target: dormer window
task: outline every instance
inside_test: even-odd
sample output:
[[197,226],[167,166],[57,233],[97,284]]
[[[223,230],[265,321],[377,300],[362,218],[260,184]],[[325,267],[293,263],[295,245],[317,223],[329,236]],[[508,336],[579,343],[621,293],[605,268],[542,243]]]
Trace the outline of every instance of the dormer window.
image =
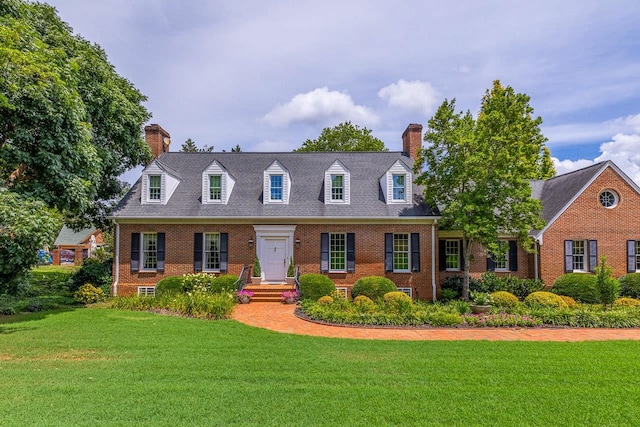
[[393,196],[393,201],[406,201],[406,174],[392,174]]
[[325,172],[325,204],[350,204],[350,174],[348,169],[339,161],[335,161]]
[[219,162],[215,160],[203,171],[202,178],[202,204],[226,204],[228,201],[234,186],[235,180]]
[[387,204],[405,203],[409,203],[413,200],[410,196],[411,192],[412,176],[411,170],[405,163],[398,159],[387,171],[380,179],[380,185],[383,191],[385,198]]
[[291,179],[288,172],[278,161],[274,161],[264,172],[264,181],[263,194],[265,204],[288,204],[289,200],[291,185]]
[[161,201],[161,194],[162,182],[161,175],[148,175],[148,197],[149,201]]

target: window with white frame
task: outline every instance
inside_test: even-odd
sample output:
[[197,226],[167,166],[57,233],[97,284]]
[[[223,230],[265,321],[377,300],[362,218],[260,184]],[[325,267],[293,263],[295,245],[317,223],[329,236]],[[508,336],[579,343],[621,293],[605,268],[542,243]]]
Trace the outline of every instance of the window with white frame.
[[209,175],[209,200],[214,201],[220,201],[222,198],[222,175]]
[[492,254],[492,258],[494,263],[494,269],[497,271],[509,271],[509,254],[508,252],[509,251],[497,254]]
[[453,271],[460,270],[460,240],[445,240],[445,264],[446,270]]
[[330,265],[329,267],[330,271],[341,272],[346,271],[346,233],[331,233],[330,236],[329,255]]
[[585,265],[586,249],[586,242],[582,240],[573,241],[573,250],[572,254],[573,258],[573,271],[586,271]]
[[344,200],[344,175],[331,174],[331,200],[336,201],[340,201]]
[[158,244],[157,233],[142,233],[142,261],[141,265],[143,270],[156,270],[157,266],[158,256],[157,258]]
[[273,174],[269,176],[270,182],[270,201],[283,201],[283,175],[279,174]]
[[408,233],[399,233],[393,235],[393,272],[410,272],[410,238]]
[[148,175],[148,199],[151,201],[161,201],[161,184],[162,182],[161,175]]
[[399,287],[398,290],[400,292],[402,292],[406,294],[407,296],[412,297],[412,288],[410,287]]
[[147,286],[141,286],[137,287],[138,296],[155,296],[155,287]]
[[392,185],[393,187],[392,192],[394,201],[406,201],[406,174],[392,174]]
[[204,236],[204,270],[209,271],[220,271],[220,233],[205,233]]

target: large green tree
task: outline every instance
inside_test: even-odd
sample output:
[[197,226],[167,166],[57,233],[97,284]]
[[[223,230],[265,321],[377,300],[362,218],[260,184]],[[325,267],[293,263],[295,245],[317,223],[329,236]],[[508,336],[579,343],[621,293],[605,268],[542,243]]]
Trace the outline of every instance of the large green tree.
[[309,139],[304,142],[301,147],[293,151],[302,152],[322,152],[345,151],[388,151],[381,140],[371,135],[371,131],[365,127],[361,129],[358,125],[354,125],[349,121],[338,124],[332,128],[327,127],[323,129],[318,139],[313,140]]
[[[455,112],[455,99],[451,101],[445,100],[430,120],[424,138],[426,143],[415,166],[416,182],[425,186],[425,200],[440,209],[442,228],[459,231],[462,235],[462,253],[466,260],[471,260],[473,244],[482,244],[491,254],[505,253],[505,245],[499,243],[499,236],[509,235],[517,237],[522,246],[529,250],[534,250],[528,231],[543,227],[540,202],[532,198],[530,180],[547,178],[554,174],[545,145],[546,139],[539,129],[543,119],[534,116],[529,97],[495,81],[492,88],[485,93],[476,119],[468,112]],[[463,295],[466,300],[469,296],[469,263],[465,261]]]
[[[101,48],[74,34],[70,26],[60,20],[54,8],[44,4],[13,0],[1,0],[0,6],[0,189],[17,196],[25,205],[33,203],[48,209],[25,209],[23,216],[25,230],[31,226],[33,242],[40,242],[41,236],[51,236],[48,230],[39,228],[54,211],[68,224],[77,228],[91,224],[105,226],[105,217],[116,198],[122,193],[125,184],[118,179],[125,171],[150,159],[150,152],[142,136],[142,125],[151,117],[142,103],[146,98],[126,79],[118,75]],[[0,259],[5,260],[21,251],[8,251],[7,242],[18,235],[4,227],[6,240],[0,250]],[[22,272],[30,265],[30,258],[22,260]],[[0,200],[6,212],[9,198],[4,196]],[[11,268],[16,275],[21,270]]]

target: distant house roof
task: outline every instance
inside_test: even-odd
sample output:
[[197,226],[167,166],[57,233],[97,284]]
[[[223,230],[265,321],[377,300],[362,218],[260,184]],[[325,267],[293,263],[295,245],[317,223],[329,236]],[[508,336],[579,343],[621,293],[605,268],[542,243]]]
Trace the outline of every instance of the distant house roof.
[[86,242],[92,234],[96,231],[96,227],[88,228],[84,229],[76,232],[66,226],[63,226],[54,243],[54,245],[75,245]]
[[[371,218],[428,217],[437,215],[422,199],[423,189],[413,184],[412,204],[387,204],[379,180],[398,160],[405,163],[411,171],[414,160],[399,152],[356,152],[254,153],[250,152],[232,153],[162,153],[155,161],[168,170],[176,171],[180,179],[178,186],[165,205],[141,204],[142,190],[141,180],[134,184],[131,190],[120,202],[112,214],[113,218],[283,218]],[[236,181],[227,204],[202,204],[202,173],[215,159]],[[288,204],[263,204],[264,171],[277,160],[291,175],[291,192]],[[350,204],[324,204],[324,173],[337,160],[350,172]]]

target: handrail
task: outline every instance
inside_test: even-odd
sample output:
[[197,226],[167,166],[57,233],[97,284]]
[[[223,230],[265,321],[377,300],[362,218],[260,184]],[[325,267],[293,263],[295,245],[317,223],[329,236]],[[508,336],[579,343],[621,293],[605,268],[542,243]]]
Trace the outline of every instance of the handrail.
[[295,270],[294,282],[295,284],[295,289],[298,295],[300,294],[300,284],[299,280],[300,276],[300,268],[298,265]]
[[234,287],[239,291],[243,290],[248,281],[249,276],[250,272],[250,266],[248,265],[244,265],[238,278],[234,283]]

